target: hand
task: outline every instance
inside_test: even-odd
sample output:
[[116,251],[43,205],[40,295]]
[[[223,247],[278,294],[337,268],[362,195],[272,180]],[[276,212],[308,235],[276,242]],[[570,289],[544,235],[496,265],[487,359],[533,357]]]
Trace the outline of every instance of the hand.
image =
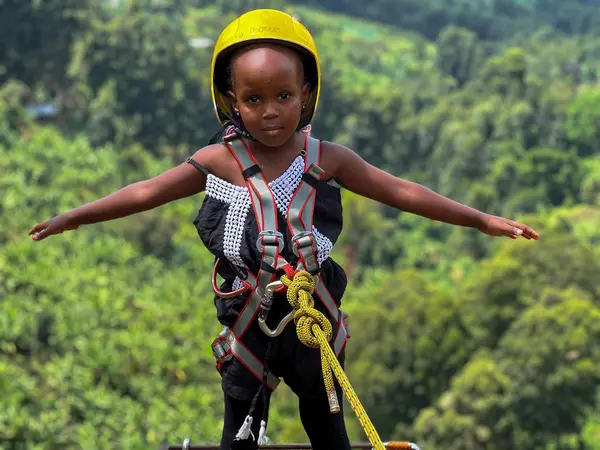
[[73,223],[72,219],[66,214],[61,214],[47,221],[37,224],[30,230],[28,234],[31,235],[33,240],[40,241],[52,235],[62,233],[65,231],[78,229],[78,225]]
[[530,227],[511,220],[496,216],[489,215],[485,214],[483,224],[478,230],[490,236],[506,236],[513,239],[517,239],[517,237],[521,236],[529,240],[533,239],[538,240],[539,234]]

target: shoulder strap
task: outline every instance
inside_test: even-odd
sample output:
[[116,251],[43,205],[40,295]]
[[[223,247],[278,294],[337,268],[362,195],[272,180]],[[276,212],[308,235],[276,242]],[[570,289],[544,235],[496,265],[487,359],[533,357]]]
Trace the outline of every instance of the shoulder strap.
[[320,141],[308,136],[306,141],[305,170],[301,182],[291,200],[288,212],[288,226],[292,235],[293,252],[300,258],[300,264],[310,273],[314,274],[320,272],[317,258],[317,242],[313,230],[313,220],[317,181],[321,178],[324,172],[318,165],[320,161]]
[[257,284],[250,295],[249,300],[239,315],[233,327],[234,334],[241,338],[254,318],[260,305],[262,292],[268,284],[275,280],[278,264],[283,259],[280,255],[284,245],[283,235],[278,231],[277,214],[275,200],[266,180],[251,152],[242,138],[236,135],[232,135],[223,138],[239,165],[247,185],[252,205],[259,229],[259,235],[255,246],[261,254],[261,265],[257,277]]
[[305,148],[306,148],[305,161],[305,167],[308,168],[313,164],[317,166],[320,162],[321,154],[321,141],[311,137],[307,136]]
[[265,178],[260,169],[254,157],[244,141],[237,136],[228,136],[225,140],[229,148],[239,165],[249,190],[253,207],[255,211],[259,232],[268,231],[277,231],[277,221],[276,204],[272,193]]

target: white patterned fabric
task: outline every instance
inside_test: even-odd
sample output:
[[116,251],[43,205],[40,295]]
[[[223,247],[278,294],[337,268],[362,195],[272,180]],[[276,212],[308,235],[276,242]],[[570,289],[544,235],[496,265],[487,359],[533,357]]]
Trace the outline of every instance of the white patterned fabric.
[[299,155],[281,176],[269,183],[269,186],[274,194],[277,206],[282,215],[287,218],[287,211],[293,195],[300,183],[304,170],[304,159]]

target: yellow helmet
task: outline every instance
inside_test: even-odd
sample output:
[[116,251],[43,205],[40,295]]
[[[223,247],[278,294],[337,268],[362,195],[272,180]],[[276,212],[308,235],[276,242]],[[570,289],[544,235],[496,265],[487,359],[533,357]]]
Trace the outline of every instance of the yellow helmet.
[[320,93],[321,78],[320,63],[315,42],[306,27],[289,15],[280,11],[269,9],[257,9],[244,14],[228,25],[223,31],[216,42],[213,54],[211,70],[211,86],[213,102],[218,120],[222,125],[233,116],[226,99],[226,91],[224,93],[226,60],[225,56],[235,49],[246,44],[258,41],[269,41],[291,46],[307,56],[306,61],[312,66],[305,69],[314,73],[308,73],[311,83],[311,91],[308,102],[301,117],[299,128],[306,126],[311,122],[315,114]]

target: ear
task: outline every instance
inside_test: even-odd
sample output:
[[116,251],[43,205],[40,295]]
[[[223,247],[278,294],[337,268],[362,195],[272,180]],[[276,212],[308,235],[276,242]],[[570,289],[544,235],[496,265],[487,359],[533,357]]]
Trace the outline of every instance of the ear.
[[311,91],[311,87],[310,83],[307,82],[303,85],[301,93],[302,97],[302,104],[305,105],[306,105],[309,99],[310,91]]
[[227,92],[227,96],[229,100],[231,105],[235,110],[239,110],[237,102],[237,97],[236,97],[234,92],[230,90],[228,91]]

